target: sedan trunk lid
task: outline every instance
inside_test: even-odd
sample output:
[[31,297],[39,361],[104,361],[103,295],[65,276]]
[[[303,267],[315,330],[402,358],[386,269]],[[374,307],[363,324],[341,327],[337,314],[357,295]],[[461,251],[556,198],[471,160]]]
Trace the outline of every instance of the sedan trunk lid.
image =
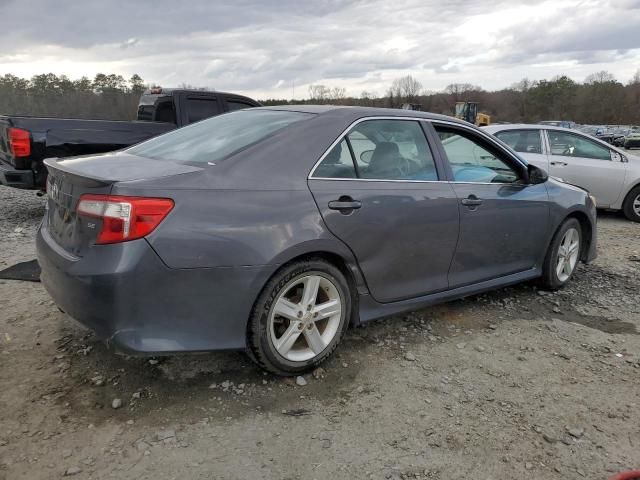
[[124,153],[113,154],[60,160],[56,159],[48,159],[44,162],[48,169],[47,192],[48,196],[47,209],[43,226],[51,238],[65,251],[77,257],[82,257],[88,248],[94,244],[101,227],[98,219],[77,215],[77,207],[81,196],[85,194],[104,195],[110,194],[115,183],[124,181],[145,180],[199,171],[201,168],[170,162],[161,162]]

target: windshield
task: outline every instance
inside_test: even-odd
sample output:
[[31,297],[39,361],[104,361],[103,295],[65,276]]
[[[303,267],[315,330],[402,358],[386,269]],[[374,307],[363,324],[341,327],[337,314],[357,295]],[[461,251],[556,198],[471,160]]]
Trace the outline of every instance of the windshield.
[[154,138],[126,150],[128,153],[153,159],[183,163],[214,163],[238,151],[263,139],[295,122],[310,118],[314,114],[288,111],[250,109],[238,111],[210,118]]

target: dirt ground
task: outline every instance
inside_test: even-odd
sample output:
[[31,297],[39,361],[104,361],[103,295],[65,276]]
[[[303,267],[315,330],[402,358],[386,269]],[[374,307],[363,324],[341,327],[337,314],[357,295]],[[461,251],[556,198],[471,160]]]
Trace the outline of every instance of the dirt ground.
[[[513,479],[604,479],[618,471],[640,465],[640,227],[615,214],[603,213],[599,220],[599,260],[580,268],[573,282],[561,292],[548,294],[526,284],[380,321],[350,331],[334,357],[307,379],[305,386],[260,372],[241,352],[151,359],[115,357],[95,338],[57,310],[39,283],[0,280],[0,480],[61,478],[66,475],[81,479],[323,479],[354,478]],[[33,235],[43,212],[43,201],[31,192],[16,192],[0,186],[0,269],[34,257]]]

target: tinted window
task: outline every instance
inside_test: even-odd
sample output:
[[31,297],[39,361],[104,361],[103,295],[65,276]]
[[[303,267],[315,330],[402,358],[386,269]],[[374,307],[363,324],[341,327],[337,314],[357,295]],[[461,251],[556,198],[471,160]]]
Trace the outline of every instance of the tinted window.
[[439,126],[434,126],[441,141],[452,169],[455,181],[462,182],[495,183],[513,183],[519,179],[517,172],[507,163],[499,158],[483,146],[482,142],[473,135],[463,131]]
[[254,105],[249,104],[242,102],[230,100],[227,100],[227,103],[229,111],[234,111],[254,107]]
[[156,108],[155,121],[162,122],[172,123],[176,124],[175,111],[173,100],[169,98],[157,104]]
[[611,156],[610,149],[581,136],[559,131],[551,130],[547,130],[552,155],[559,155],[604,160],[611,160]]
[[539,130],[509,130],[497,133],[496,136],[516,151],[524,153],[532,153],[541,154],[542,152],[541,138]]
[[352,157],[346,140],[342,140],[329,152],[315,170],[313,176],[317,178],[356,178],[357,176]]
[[186,104],[188,120],[188,123],[193,123],[219,114],[220,112],[217,101],[216,99],[206,98],[187,98]]
[[129,153],[159,160],[174,161],[184,163],[193,162],[197,163],[216,162],[239,150],[257,142],[295,122],[310,118],[314,114],[284,111],[251,109],[217,116],[189,126],[159,136],[126,150]]
[[348,133],[347,138],[351,145],[358,165],[358,174],[360,178],[387,180],[438,180],[437,172],[432,154],[421,127],[417,121],[401,120],[370,120],[359,123]]
[[173,104],[173,97],[165,95],[146,94],[141,96],[138,109],[137,119],[143,121],[156,121],[161,122],[176,123],[175,112]]

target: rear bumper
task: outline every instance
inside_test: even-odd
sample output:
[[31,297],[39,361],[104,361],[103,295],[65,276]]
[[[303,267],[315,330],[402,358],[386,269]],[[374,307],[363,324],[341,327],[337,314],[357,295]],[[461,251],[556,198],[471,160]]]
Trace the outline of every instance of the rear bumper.
[[93,246],[83,258],[73,257],[58,247],[43,225],[38,231],[36,242],[39,262],[42,269],[42,281],[46,289],[58,306],[73,318],[93,331],[115,349],[130,354],[160,354],[245,348],[246,325],[253,303],[270,272],[266,267],[209,268],[205,269],[169,269],[144,239],[112,245]]
[[18,170],[6,162],[0,161],[0,184],[11,187],[23,189],[35,189],[35,178],[33,170]]

